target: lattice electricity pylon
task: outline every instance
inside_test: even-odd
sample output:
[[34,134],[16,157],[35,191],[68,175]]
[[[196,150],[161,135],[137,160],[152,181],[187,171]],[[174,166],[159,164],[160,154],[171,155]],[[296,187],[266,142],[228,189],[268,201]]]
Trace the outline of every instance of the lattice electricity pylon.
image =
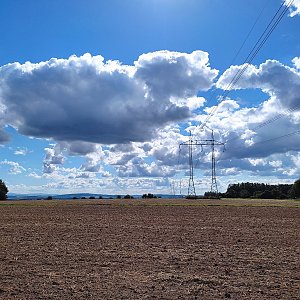
[[189,182],[188,195],[189,197],[196,196],[194,181],[194,176],[193,155],[193,146],[197,145],[202,147],[205,146],[211,146],[212,159],[211,168],[211,193],[215,193],[218,194],[218,190],[216,178],[216,169],[215,150],[215,146],[225,146],[224,143],[215,140],[213,131],[212,129],[211,139],[199,140],[193,140],[192,138],[191,131],[190,134],[189,141],[184,143],[182,143],[178,146],[188,146],[189,148]]
[[211,193],[215,193],[218,194],[218,190],[216,178],[216,168],[215,151],[215,145],[220,146],[224,146],[223,151],[225,151],[225,144],[221,142],[215,141],[214,137],[214,133],[212,129],[211,139],[212,155],[212,176],[211,189]]
[[197,142],[199,141],[193,141],[191,131],[190,133],[189,140],[188,142],[184,142],[180,144],[179,145],[179,152],[181,148],[181,146],[188,146],[189,160],[189,178],[188,193],[188,197],[196,197],[196,193],[194,181],[194,173],[193,154],[193,146],[202,145]]

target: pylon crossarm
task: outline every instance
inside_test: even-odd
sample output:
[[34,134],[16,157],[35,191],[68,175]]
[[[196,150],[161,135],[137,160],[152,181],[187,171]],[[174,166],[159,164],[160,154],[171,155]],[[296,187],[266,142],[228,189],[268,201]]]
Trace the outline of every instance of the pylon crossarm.
[[189,141],[185,142],[179,144],[179,151],[181,148],[181,146],[188,146],[189,154],[189,179],[188,196],[196,196],[194,181],[194,175],[193,154],[193,146],[201,146],[201,151],[203,151],[203,146],[210,146],[211,148],[212,161],[211,168],[211,174],[212,178],[211,185],[211,192],[214,193],[218,194],[218,190],[216,176],[216,169],[215,148],[217,146],[223,146],[225,150],[225,143],[220,142],[215,140],[214,137],[213,130],[212,132],[212,138],[210,139],[198,140],[194,140],[193,141],[192,136],[190,131]]

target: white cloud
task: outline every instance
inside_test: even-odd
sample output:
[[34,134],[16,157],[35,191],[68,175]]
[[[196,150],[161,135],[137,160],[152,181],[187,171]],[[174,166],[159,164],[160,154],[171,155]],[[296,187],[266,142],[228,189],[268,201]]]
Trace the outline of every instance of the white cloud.
[[136,77],[143,80],[145,82],[147,91],[150,93],[153,99],[160,99],[164,101],[168,100],[171,96],[176,97],[181,97],[185,98],[195,96],[199,90],[208,90],[212,85],[212,80],[217,76],[218,72],[217,70],[212,70],[209,65],[208,53],[201,51],[195,51],[190,54],[166,51],[158,51],[156,52],[141,55],[135,65],[137,69],[136,72]]
[[[294,123],[292,115],[296,113],[289,113],[285,115],[277,115],[281,110],[280,106],[275,104],[271,99],[256,108],[244,109],[239,110],[227,115],[223,113],[216,113],[208,125],[210,126],[214,125],[215,132],[220,135],[218,139],[226,143],[226,151],[223,156],[226,158],[263,158],[276,153],[285,153],[288,151],[300,151],[300,135],[296,134],[299,129],[299,123]],[[290,132],[295,134],[288,135]],[[268,109],[269,105],[273,107]]]
[[[53,59],[35,64],[28,62],[22,65],[18,63],[9,64],[0,68],[1,81],[0,86],[0,101],[3,108],[1,114],[4,124],[9,124],[15,128],[22,134],[34,137],[50,138],[59,142],[73,142],[71,152],[80,154],[74,143],[80,142],[110,144],[122,144],[134,141],[146,141],[154,137],[157,129],[165,126],[171,122],[176,122],[188,118],[191,114],[188,104],[181,106],[172,103],[171,98],[184,98],[189,103],[188,98],[196,96],[199,90],[206,90],[211,87],[218,72],[209,67],[207,52],[195,51],[190,54],[166,51],[159,51],[141,55],[133,66],[123,65],[117,61],[109,61],[105,62],[102,56],[93,56],[86,54],[80,57],[72,56],[68,59]],[[6,136],[3,132],[0,136],[0,142],[6,141]],[[91,143],[85,146],[92,147]]]
[[296,68],[300,70],[300,57],[295,57],[292,61],[295,67]]
[[272,161],[269,161],[269,163],[272,167],[277,168],[282,166],[282,161],[276,160]]
[[203,107],[203,106],[205,102],[205,98],[201,97],[192,97],[187,99],[187,105],[191,110],[195,110],[201,107]]
[[[275,97],[279,101],[283,108],[293,109],[297,106],[300,111],[300,96],[299,92],[300,88],[300,71],[286,66],[275,60],[267,60],[266,62],[257,67],[250,65],[240,79],[232,88],[235,89],[245,89],[250,88],[254,89],[258,88],[270,95]],[[217,83],[217,87],[225,89],[235,75],[243,66],[232,66],[222,74]]]
[[43,178],[50,181],[41,187],[52,193],[65,193],[88,192],[102,194],[142,194],[148,192],[159,192],[169,193],[169,180],[165,178],[155,177],[146,177],[142,178],[136,177],[112,177],[109,173],[104,171],[100,179],[95,173],[89,172],[81,172],[79,169],[58,167],[52,174],[43,174]]
[[45,148],[45,151],[46,153],[44,161],[50,164],[59,165],[59,164],[63,164],[65,158],[62,153],[61,150],[60,144],[57,144],[53,147],[55,148]]
[[266,165],[266,161],[263,159],[248,159],[250,163],[254,166],[256,166],[260,165],[264,166]]
[[48,174],[52,174],[56,169],[57,171],[57,166],[51,164],[46,162],[44,162],[43,165],[43,173]]
[[[293,3],[290,8],[290,12],[289,16],[292,17],[297,16],[295,15],[300,15],[300,0],[294,0]],[[291,1],[289,0],[285,0],[284,2],[287,7]]]
[[201,107],[203,107],[205,102],[206,102],[205,98],[201,97],[193,96],[195,97],[185,98],[181,98],[171,97],[170,100],[171,102],[180,107],[186,107],[186,106],[192,111],[196,110]]
[[139,158],[135,158],[131,160],[125,165],[119,166],[118,169],[118,175],[122,177],[170,177],[174,175],[175,173],[175,169],[167,166],[159,166],[155,163],[153,162],[149,164],[144,161],[143,159]]
[[[229,178],[243,174],[255,178],[273,175],[284,180],[299,174],[300,136],[296,135],[276,140],[276,137],[298,130],[300,122],[300,111],[290,109],[299,104],[299,68],[291,68],[276,61],[267,61],[259,66],[250,66],[235,88],[240,89],[260,89],[270,98],[257,106],[245,107],[245,101],[228,98],[223,101],[204,129],[200,132],[198,125],[215,107],[206,107],[200,112],[205,103],[205,99],[197,95],[199,90],[207,90],[212,84],[217,72],[209,67],[207,54],[200,52],[190,54],[162,51],[142,55],[133,66],[124,66],[117,62],[103,62],[103,58],[86,55],[82,57],[72,57],[67,60],[53,60],[39,64],[9,65],[1,68],[6,86],[0,85],[1,99],[5,106],[5,121],[11,124],[22,133],[33,136],[50,137],[57,143],[45,148],[44,174],[40,176],[33,172],[27,176],[52,182],[45,187],[58,191],[99,191],[99,188],[109,193],[153,192],[157,189],[169,193],[169,177],[183,175],[188,165],[188,149],[183,147],[179,156],[179,143],[188,141],[188,133],[190,129],[197,140],[210,138],[210,128],[214,129],[216,139],[226,143],[226,152],[222,153],[223,147],[216,147],[217,165],[217,175],[225,182]],[[200,173],[199,184],[208,189],[211,163],[210,147],[194,147],[195,171]],[[63,168],[67,155],[84,157],[85,161],[77,168]],[[218,80],[218,87],[225,88],[239,66],[235,66],[227,70]],[[43,117],[38,118],[38,114],[18,106],[21,100],[41,111]],[[14,94],[12,88],[18,83],[21,91]],[[260,125],[273,119],[266,127]],[[296,67],[299,61],[295,58],[293,62]],[[49,117],[46,112],[56,111]],[[177,81],[176,88],[171,81]],[[31,84],[35,85],[34,89],[29,89]],[[279,111],[283,115],[278,117]]]
[[44,166],[43,172],[47,174],[51,174],[52,173],[56,170],[58,169],[58,165],[62,165],[64,163],[65,159],[65,157],[63,153],[64,151],[65,150],[63,145],[59,143],[53,146],[53,148],[45,148],[44,150],[46,154],[45,155],[43,164]]
[[29,151],[26,147],[21,147],[23,148],[17,148],[14,152],[15,156],[16,155],[26,156],[27,155]]
[[13,175],[19,174],[27,170],[23,167],[17,162],[10,161],[6,160],[0,162],[0,165],[8,165],[10,168],[9,173],[11,174],[15,174]]
[[86,157],[86,162],[80,167],[81,171],[86,172],[100,172],[102,169],[100,162],[101,163],[103,156],[102,151],[100,148],[99,151],[87,154]]
[[36,179],[40,179],[43,177],[35,172],[32,172],[28,174],[28,177],[31,177]]

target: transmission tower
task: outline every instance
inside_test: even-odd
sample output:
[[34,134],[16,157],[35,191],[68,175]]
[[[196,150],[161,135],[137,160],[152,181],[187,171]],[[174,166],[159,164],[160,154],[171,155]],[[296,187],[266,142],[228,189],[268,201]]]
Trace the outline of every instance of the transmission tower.
[[216,178],[216,168],[215,151],[215,145],[221,146],[222,144],[224,147],[224,143],[215,141],[214,136],[213,130],[212,129],[211,140],[211,151],[212,155],[211,162],[212,160],[211,171],[211,193],[213,193],[218,194],[218,190]]
[[189,162],[189,178],[188,193],[188,197],[196,197],[196,193],[194,181],[194,174],[193,155],[193,146],[197,145],[197,141],[193,141],[191,131],[190,132],[189,138],[188,142],[184,142],[180,144],[179,145],[179,152],[181,148],[181,146],[188,146]]
[[215,140],[214,137],[214,133],[212,129],[211,138],[212,139],[198,140],[194,140],[193,141],[192,136],[190,131],[189,141],[187,142],[181,143],[179,146],[179,150],[181,146],[188,146],[189,160],[189,177],[188,196],[191,197],[196,197],[196,194],[194,180],[194,176],[193,153],[193,146],[201,146],[201,148],[204,146],[211,146],[211,193],[218,193],[218,190],[216,176],[216,167],[215,150],[215,146],[224,146],[224,143]]

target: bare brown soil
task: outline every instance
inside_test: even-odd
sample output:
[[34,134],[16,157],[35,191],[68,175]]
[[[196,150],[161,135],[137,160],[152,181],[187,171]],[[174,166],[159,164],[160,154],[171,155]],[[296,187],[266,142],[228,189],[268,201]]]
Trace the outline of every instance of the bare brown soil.
[[101,200],[103,201],[12,201],[0,202],[0,299],[177,299],[288,299],[300,299],[300,203],[295,201],[191,200]]

